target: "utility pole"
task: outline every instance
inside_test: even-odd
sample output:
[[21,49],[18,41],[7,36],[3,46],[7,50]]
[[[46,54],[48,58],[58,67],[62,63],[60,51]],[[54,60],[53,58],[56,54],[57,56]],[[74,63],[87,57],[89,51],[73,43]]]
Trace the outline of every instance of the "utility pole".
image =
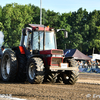
[[40,25],[42,25],[42,0],[40,0]]
[[65,50],[66,48],[66,42],[65,44]]

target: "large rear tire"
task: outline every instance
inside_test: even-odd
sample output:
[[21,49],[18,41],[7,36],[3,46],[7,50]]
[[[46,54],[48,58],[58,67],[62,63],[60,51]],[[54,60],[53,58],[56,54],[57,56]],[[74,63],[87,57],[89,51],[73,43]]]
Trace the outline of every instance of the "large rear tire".
[[29,83],[33,84],[33,83],[37,84],[41,84],[43,82],[44,76],[44,64],[42,59],[40,58],[32,57],[34,58],[30,58],[28,61],[26,69],[27,79]]
[[14,51],[10,50],[6,50],[3,55],[2,57],[1,66],[1,77],[3,81],[8,82],[13,82],[15,79],[17,71],[17,67],[18,67],[17,63],[17,59]]
[[26,72],[25,74],[26,69],[26,65],[27,59],[26,61],[26,56],[24,55],[19,54],[17,58],[18,60],[18,72],[16,78],[16,82],[25,82],[27,77],[26,76]]
[[16,75],[15,82],[25,82],[26,80],[26,72],[25,74],[26,70],[26,66],[27,60],[25,55],[20,53],[19,48],[20,47],[13,48],[14,52],[15,51],[18,62],[18,70]]
[[57,78],[56,83],[62,83],[63,72],[62,74],[62,72],[58,74]]
[[[71,84],[71,85],[75,84],[78,79],[79,73],[79,71],[78,70],[74,70],[72,71],[65,71],[63,74],[63,78],[62,76],[63,82],[63,83],[67,84]],[[76,60],[72,59],[74,58],[68,58],[70,59],[65,59],[65,62],[69,63],[69,66],[72,67],[78,67],[77,64]]]

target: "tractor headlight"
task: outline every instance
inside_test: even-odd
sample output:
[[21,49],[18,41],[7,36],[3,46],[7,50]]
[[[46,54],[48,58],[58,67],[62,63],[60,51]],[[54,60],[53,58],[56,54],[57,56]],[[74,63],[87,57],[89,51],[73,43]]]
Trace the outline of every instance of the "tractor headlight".
[[52,55],[52,57],[63,57],[63,55]]
[[54,55],[50,54],[45,57],[65,57],[62,55]]

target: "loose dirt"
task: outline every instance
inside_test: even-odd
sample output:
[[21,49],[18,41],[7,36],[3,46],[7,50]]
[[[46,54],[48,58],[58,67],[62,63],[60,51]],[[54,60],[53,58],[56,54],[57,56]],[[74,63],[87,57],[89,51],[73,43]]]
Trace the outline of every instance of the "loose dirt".
[[[92,74],[94,73],[89,74],[85,74],[81,73],[79,76],[79,78],[78,82],[74,85],[66,85],[62,83],[57,83],[53,84],[49,83],[41,84],[37,84],[21,83],[3,83],[1,80],[0,87],[0,94],[10,94],[14,97],[23,98],[23,99],[32,100],[100,100],[100,86],[98,82],[98,85],[96,82],[98,81],[99,82],[100,80],[100,75],[98,74]],[[83,81],[83,83],[81,82],[79,81]],[[0,100],[4,100],[2,99],[0,99]],[[94,83],[92,82],[95,81]]]

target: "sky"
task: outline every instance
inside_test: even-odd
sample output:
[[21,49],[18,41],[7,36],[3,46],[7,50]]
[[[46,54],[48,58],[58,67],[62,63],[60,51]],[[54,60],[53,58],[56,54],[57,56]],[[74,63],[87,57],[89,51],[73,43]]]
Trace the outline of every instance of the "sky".
[[[42,2],[42,8],[45,8],[43,9],[48,10],[61,13],[67,13],[71,11],[72,12],[76,11],[80,8],[83,8],[83,11],[85,8],[88,12],[92,12],[94,10],[100,10],[100,0],[41,0]],[[6,5],[6,4],[17,3],[22,5],[29,4],[30,4],[40,7],[40,0],[2,0],[0,3],[0,4],[2,7]]]

